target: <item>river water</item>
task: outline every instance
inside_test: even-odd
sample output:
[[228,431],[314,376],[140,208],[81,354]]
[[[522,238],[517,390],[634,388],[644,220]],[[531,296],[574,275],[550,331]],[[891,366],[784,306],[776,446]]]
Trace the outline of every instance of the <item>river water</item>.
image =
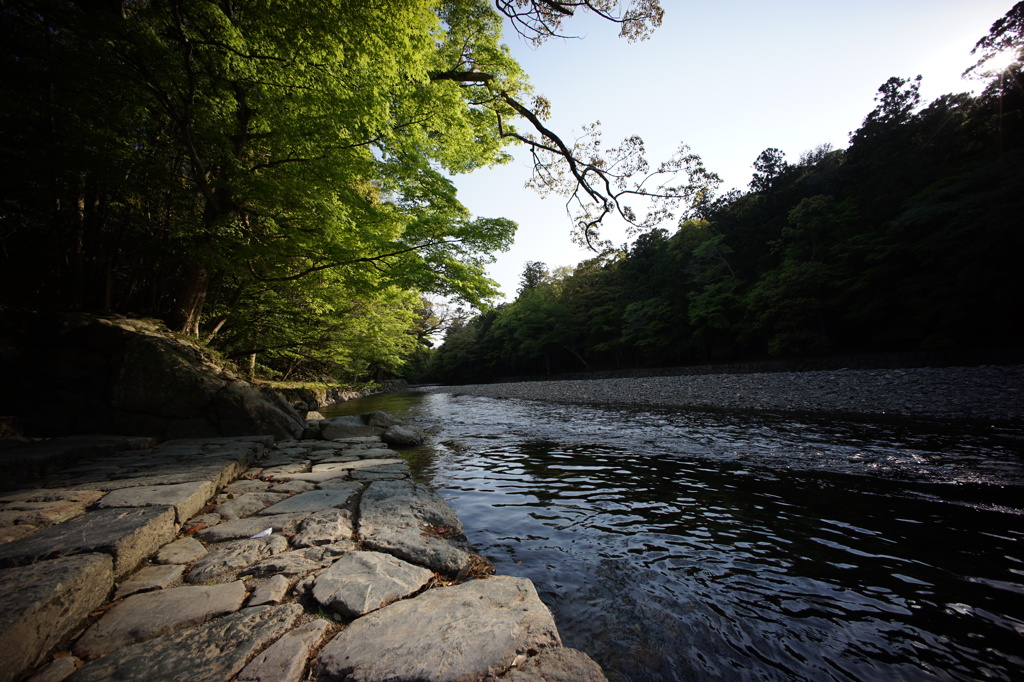
[[760,415],[605,407],[409,392],[374,396],[334,407],[330,415],[386,410],[434,433],[431,445],[405,452],[418,479],[431,483],[457,512],[474,547],[503,574],[529,577],[553,613],[565,644],[584,651],[601,664],[611,680],[1024,680],[1024,438],[1011,430],[954,429],[942,425],[866,423]]

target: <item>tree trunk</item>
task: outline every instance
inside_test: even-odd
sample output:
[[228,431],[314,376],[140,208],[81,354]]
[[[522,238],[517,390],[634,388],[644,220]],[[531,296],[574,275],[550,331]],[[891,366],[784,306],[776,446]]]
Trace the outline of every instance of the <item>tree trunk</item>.
[[176,310],[172,311],[171,317],[173,326],[183,333],[196,338],[199,336],[199,326],[210,281],[210,272],[206,263],[198,262],[191,265],[186,272],[181,292],[176,303]]

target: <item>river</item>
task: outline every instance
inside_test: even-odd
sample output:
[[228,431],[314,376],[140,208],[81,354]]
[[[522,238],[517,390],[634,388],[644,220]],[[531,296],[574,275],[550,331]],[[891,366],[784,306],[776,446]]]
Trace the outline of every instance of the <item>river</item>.
[[385,410],[433,432],[431,445],[405,452],[418,478],[433,485],[457,512],[474,547],[503,574],[529,577],[553,613],[565,644],[584,651],[602,665],[611,680],[1007,680],[1024,678],[1024,443],[1019,432],[920,424],[866,423],[773,415],[571,405],[415,392],[376,395],[323,410],[327,416]]

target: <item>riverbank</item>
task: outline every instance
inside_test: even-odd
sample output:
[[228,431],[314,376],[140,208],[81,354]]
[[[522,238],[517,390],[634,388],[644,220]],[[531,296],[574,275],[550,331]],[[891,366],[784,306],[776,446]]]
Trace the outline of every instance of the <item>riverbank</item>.
[[39,440],[0,452],[7,467],[24,458],[23,470],[35,470],[40,458],[60,466],[20,489],[0,494],[0,681],[176,679],[300,682],[310,680],[421,680],[556,679],[605,680],[600,668],[582,653],[562,646],[553,618],[528,579],[490,575],[494,570],[468,548],[461,522],[436,491],[411,479],[409,465],[380,439],[391,431],[340,419],[331,428],[348,432],[330,439],[278,440],[264,435],[166,441],[134,437],[93,437]]
[[1024,365],[1008,366],[954,367],[874,370],[854,370],[646,377],[581,380],[562,380],[432,387],[425,390],[498,398],[513,398],[577,404],[601,404],[748,411],[767,411],[797,413],[822,413],[866,417],[951,420],[972,422],[1024,423]]

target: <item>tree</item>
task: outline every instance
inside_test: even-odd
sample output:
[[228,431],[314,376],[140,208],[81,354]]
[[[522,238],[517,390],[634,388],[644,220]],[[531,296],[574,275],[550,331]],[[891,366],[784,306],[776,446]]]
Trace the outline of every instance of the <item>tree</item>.
[[524,270],[520,278],[520,286],[517,292],[520,296],[526,291],[535,289],[549,279],[549,272],[545,263],[537,261],[528,261],[525,265]]
[[760,154],[753,164],[755,172],[749,185],[752,192],[765,192],[770,190],[775,182],[788,168],[784,152],[776,148],[768,148]]

